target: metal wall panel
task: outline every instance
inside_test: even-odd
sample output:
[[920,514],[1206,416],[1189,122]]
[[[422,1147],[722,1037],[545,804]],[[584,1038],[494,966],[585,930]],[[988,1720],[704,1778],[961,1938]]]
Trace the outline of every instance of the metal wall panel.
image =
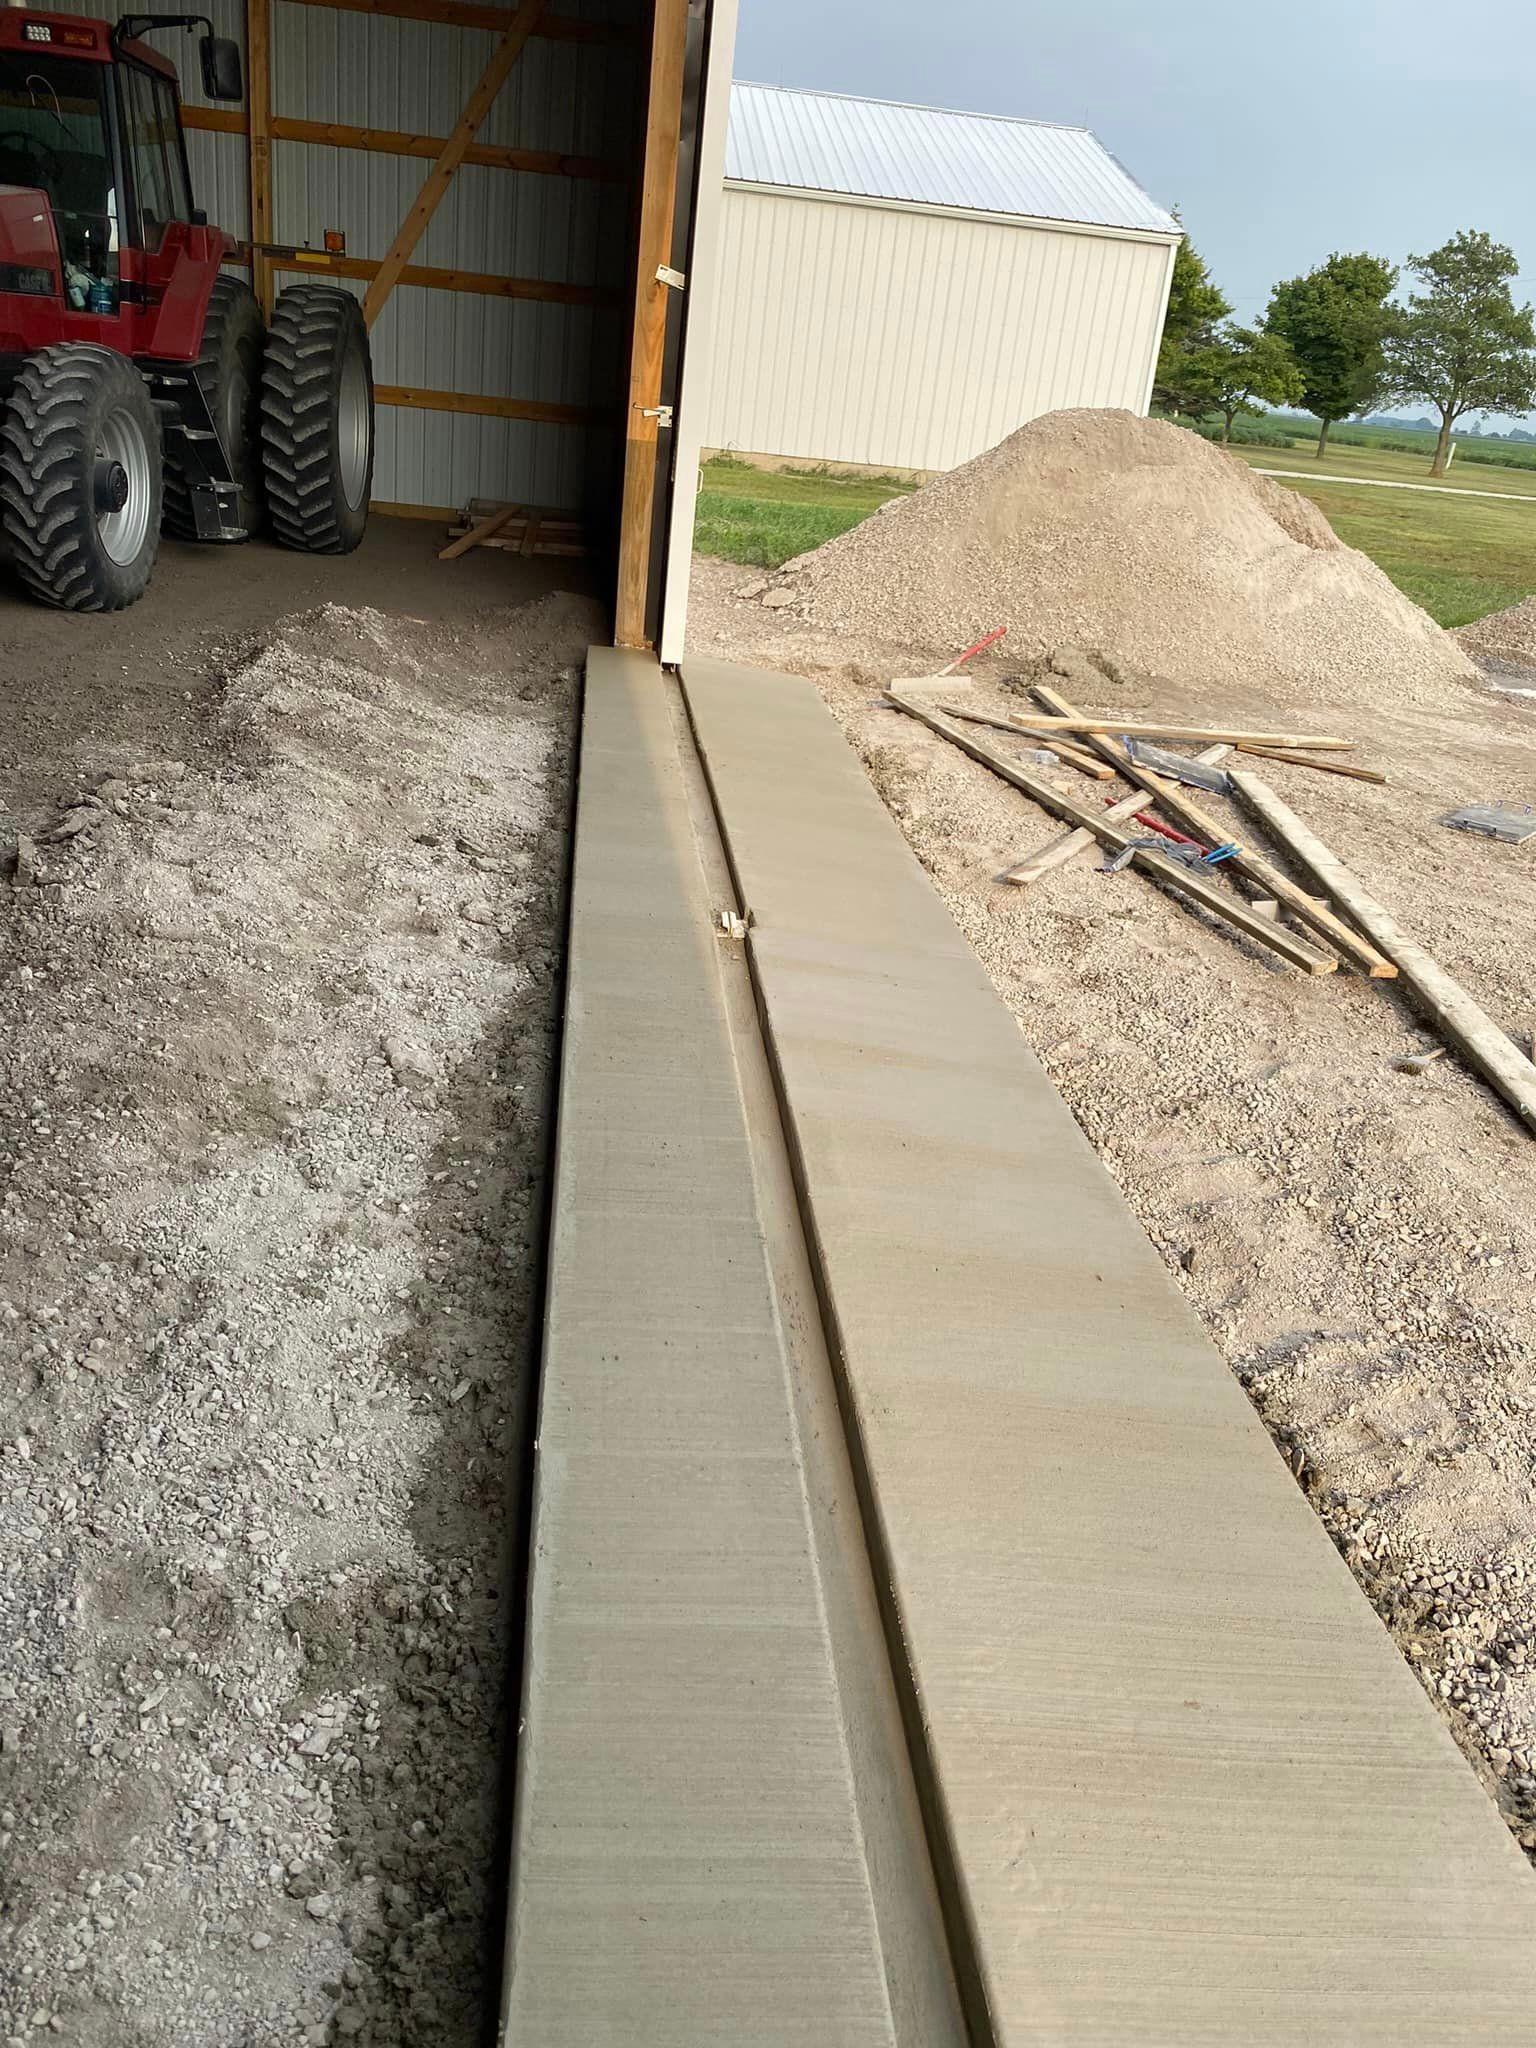
[[380,408],[373,494],[380,502],[462,508],[473,498],[509,499],[554,507],[580,506],[591,429],[483,417],[427,413],[399,408]]
[[709,445],[788,457],[941,471],[965,461],[1039,414],[1071,406],[1146,408],[1149,374],[1160,336],[1170,245],[727,187],[715,372],[707,410]]
[[[498,37],[487,32],[277,1],[273,11],[273,111],[292,117],[447,136],[495,49]],[[534,37],[525,47],[478,135],[482,142],[589,155],[604,155],[617,113],[635,88],[635,53],[618,45],[564,43]]]
[[[412,255],[415,264],[584,286],[612,295],[607,306],[579,307],[402,286],[391,295],[372,333],[377,383],[575,405],[613,404],[614,425],[593,429],[381,407],[374,493],[381,501],[458,506],[477,496],[579,508],[601,437],[615,435],[622,382],[631,198],[624,183],[554,177],[467,165],[459,170]],[[493,34],[277,1],[273,13],[273,110],[281,116],[441,137],[450,134],[497,43]],[[628,162],[639,118],[640,65],[635,47],[572,44],[531,38],[478,133],[480,142]],[[320,248],[327,229],[343,233],[348,256],[382,260],[430,168],[423,159],[279,141],[273,147],[274,235],[280,244]],[[634,0],[567,2],[560,10],[592,19],[635,20]]]

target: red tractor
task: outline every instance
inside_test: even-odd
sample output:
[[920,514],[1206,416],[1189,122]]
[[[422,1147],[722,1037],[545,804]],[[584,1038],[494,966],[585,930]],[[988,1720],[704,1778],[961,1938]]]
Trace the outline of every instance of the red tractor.
[[142,40],[159,29],[201,30],[202,77],[210,99],[242,99],[240,51],[202,16],[128,14],[113,27],[95,20],[0,6],[0,525],[21,583],[42,602],[75,610],[114,610],[137,601],[149,581],[162,529],[188,541],[244,541],[266,520],[279,543],[306,551],[346,553],[363,537],[375,450],[373,388],[367,334],[354,296],[307,282],[280,294],[269,328],[250,286],[222,270],[237,248],[193,203],[174,66]]

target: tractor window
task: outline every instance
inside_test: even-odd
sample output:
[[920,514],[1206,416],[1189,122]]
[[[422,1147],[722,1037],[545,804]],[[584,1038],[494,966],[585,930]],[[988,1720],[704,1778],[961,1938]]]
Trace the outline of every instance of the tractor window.
[[0,52],[0,184],[44,191],[50,203],[66,272],[66,285],[71,304],[84,307],[92,281],[117,278],[118,210],[102,92],[109,73],[104,65],[29,52]]
[[160,248],[168,222],[190,220],[191,204],[181,146],[176,97],[169,81],[127,62],[120,67],[124,123],[124,142],[137,202],[143,246],[151,252]]

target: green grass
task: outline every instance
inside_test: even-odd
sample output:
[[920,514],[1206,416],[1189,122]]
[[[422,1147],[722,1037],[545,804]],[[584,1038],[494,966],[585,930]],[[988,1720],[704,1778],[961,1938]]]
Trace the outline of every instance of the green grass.
[[1299,479],[1295,486],[1321,508],[1341,540],[1371,557],[1404,592],[1447,629],[1516,603],[1536,590],[1536,507],[1521,504],[1316,483]]
[[[1285,460],[1286,451],[1254,448],[1237,451],[1261,467],[1295,469],[1295,485],[1318,504],[1345,543],[1364,552],[1444,627],[1456,627],[1536,592],[1536,478],[1530,484],[1531,505],[1445,493],[1398,492],[1307,481],[1306,458]],[[817,473],[763,472],[741,462],[710,462],[704,466],[695,541],[699,552],[770,569],[856,525],[887,500],[912,488],[886,479],[834,477]],[[1420,480],[1421,465],[1386,449],[1330,448],[1324,468],[1342,474]],[[1489,487],[1525,490],[1525,479],[1504,483],[1510,472],[1484,472]]]
[[767,472],[728,457],[704,463],[694,543],[697,551],[744,564],[773,569],[858,524],[892,497],[909,493],[913,486],[893,478],[839,475],[818,468]]

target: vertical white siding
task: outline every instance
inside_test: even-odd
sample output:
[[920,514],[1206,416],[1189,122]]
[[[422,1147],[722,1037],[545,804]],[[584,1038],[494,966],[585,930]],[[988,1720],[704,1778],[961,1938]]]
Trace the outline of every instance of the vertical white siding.
[[802,459],[942,470],[963,462],[1044,412],[1075,406],[1145,408],[1148,374],[1160,334],[1168,259],[1167,244],[727,187],[715,362],[707,412],[709,445]]

